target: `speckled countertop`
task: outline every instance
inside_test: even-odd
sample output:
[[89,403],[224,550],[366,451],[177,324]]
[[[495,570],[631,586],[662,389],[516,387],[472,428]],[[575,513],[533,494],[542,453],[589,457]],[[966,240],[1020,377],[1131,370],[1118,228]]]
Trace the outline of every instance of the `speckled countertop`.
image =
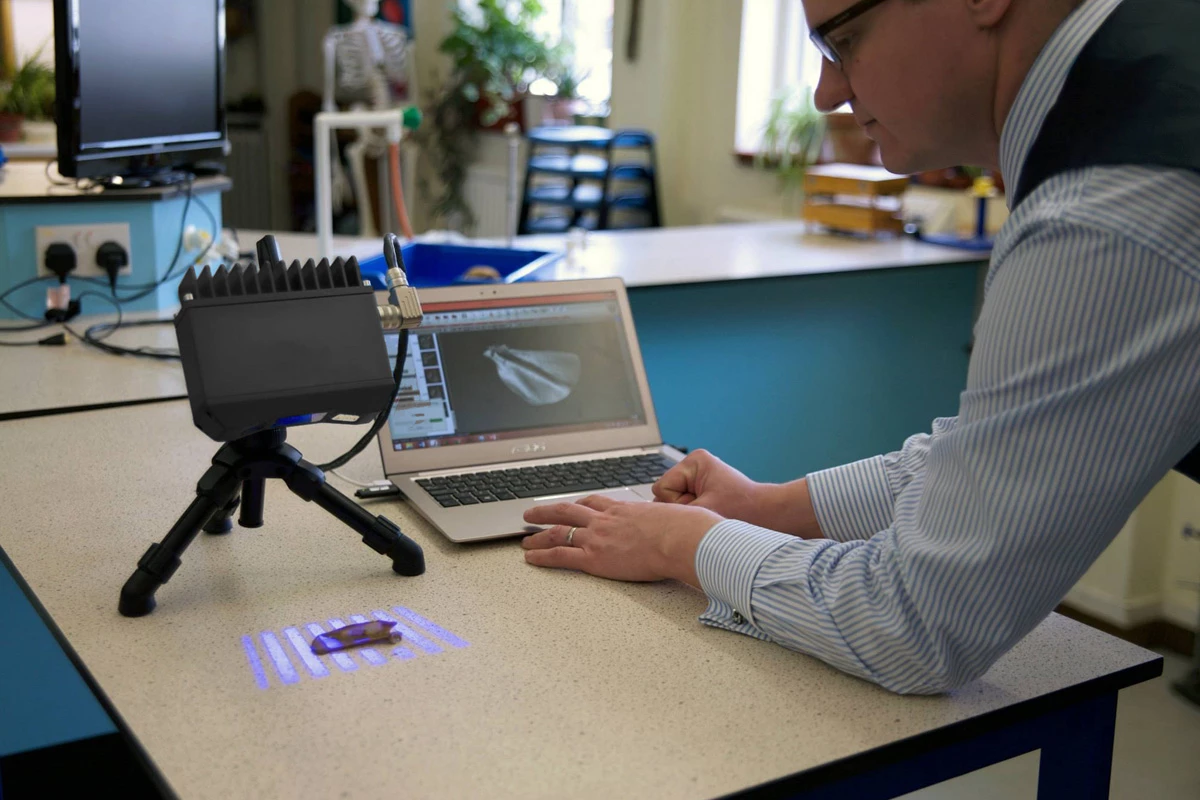
[[[69,337],[63,346],[0,347],[0,418],[54,409],[58,410],[183,397],[187,395],[183,372],[178,362],[114,356],[100,351]],[[174,329],[169,323],[159,326],[125,328],[112,335],[109,342],[126,347],[176,348]],[[5,341],[36,341],[58,331],[57,327],[21,334],[4,334]],[[73,320],[71,327],[81,333],[91,324],[110,317]],[[155,313],[126,314],[126,319],[150,319]]]
[[[0,423],[0,452],[22,456],[5,462],[1,544],[171,784],[182,797],[707,797],[753,786],[1157,660],[1158,656],[1053,615],[979,681],[950,697],[900,698],[785,649],[700,625],[703,595],[679,584],[624,584],[526,566],[516,540],[457,546],[435,535],[399,502],[381,500],[367,507],[391,518],[423,546],[429,570],[420,578],[400,578],[350,530],[272,481],[266,496],[265,527],[218,537],[199,535],[173,579],[158,592],[159,609],[144,619],[123,619],[116,611],[119,590],[150,542],[160,540],[187,504],[216,447],[192,426],[186,401]],[[374,660],[355,654],[350,672],[324,656],[313,673],[290,647],[287,628],[407,608],[455,635],[407,640],[405,658],[380,648]],[[320,426],[294,433],[290,440],[315,462],[336,455],[361,432]],[[260,633],[274,631],[296,680],[285,684]],[[372,447],[347,469],[358,478],[378,477],[378,452]],[[250,636],[268,688],[260,688],[242,638]]]

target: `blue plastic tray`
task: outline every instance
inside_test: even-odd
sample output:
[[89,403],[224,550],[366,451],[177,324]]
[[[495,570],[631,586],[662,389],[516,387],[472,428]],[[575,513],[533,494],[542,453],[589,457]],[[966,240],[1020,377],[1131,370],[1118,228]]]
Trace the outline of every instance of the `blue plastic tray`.
[[[512,283],[523,280],[536,280],[532,274],[562,257],[561,253],[537,250],[514,249],[416,242],[404,245],[401,249],[410,285],[418,288],[494,282],[469,278],[466,274],[470,268],[480,266],[490,267],[500,273],[502,283]],[[385,289],[386,262],[382,254],[359,262],[362,275],[377,289]]]

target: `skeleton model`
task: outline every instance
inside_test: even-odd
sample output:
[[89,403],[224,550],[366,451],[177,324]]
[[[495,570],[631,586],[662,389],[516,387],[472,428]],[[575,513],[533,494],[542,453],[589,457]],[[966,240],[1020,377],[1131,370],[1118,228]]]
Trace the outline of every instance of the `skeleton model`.
[[[336,112],[340,104],[354,110],[384,110],[397,107],[394,87],[408,85],[409,40],[403,28],[375,19],[380,0],[346,0],[356,15],[353,23],[332,28],[324,39],[325,69],[324,112]],[[358,206],[362,236],[378,236],[371,211],[374,205],[367,191],[365,162],[368,156],[386,164],[387,143],[378,130],[363,130],[346,151],[353,178],[353,189],[342,171],[336,152],[336,138],[333,143],[332,182],[334,208],[339,211],[346,200],[353,196]],[[381,209],[380,219],[385,221],[388,217]],[[380,181],[380,187],[388,185],[385,179]]]

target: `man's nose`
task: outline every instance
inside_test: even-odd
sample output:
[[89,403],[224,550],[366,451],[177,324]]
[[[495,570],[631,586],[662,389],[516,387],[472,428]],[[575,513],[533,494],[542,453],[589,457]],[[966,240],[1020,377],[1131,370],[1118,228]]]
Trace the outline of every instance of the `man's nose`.
[[816,107],[823,113],[831,113],[852,100],[854,95],[849,83],[841,69],[827,59],[822,59],[822,69],[818,85],[814,97]]

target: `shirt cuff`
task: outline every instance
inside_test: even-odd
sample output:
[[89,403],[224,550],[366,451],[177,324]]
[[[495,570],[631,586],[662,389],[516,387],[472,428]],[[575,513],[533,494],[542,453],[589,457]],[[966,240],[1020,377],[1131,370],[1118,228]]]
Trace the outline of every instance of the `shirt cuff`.
[[758,627],[753,619],[752,594],[755,579],[762,564],[771,554],[786,544],[797,541],[796,537],[734,520],[725,520],[713,526],[702,539],[697,552],[695,565],[701,586],[710,599],[710,605],[700,618],[702,622],[762,639],[768,638]]
[[827,538],[841,542],[867,539],[891,526],[893,519],[893,499],[882,455],[841,466],[809,474],[806,479],[813,507],[822,532]]

